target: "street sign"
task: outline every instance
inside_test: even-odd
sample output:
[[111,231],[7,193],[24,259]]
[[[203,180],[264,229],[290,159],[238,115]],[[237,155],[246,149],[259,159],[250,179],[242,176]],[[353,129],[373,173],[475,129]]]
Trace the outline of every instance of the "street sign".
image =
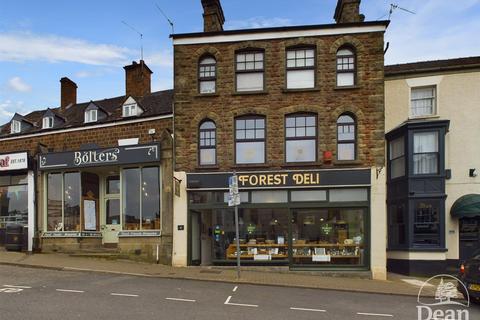
[[241,201],[240,194],[233,194],[235,195],[229,194],[228,199],[228,206],[237,206],[241,204]]
[[234,175],[230,177],[229,178],[229,191],[230,195],[234,195],[239,193],[238,184],[238,176]]

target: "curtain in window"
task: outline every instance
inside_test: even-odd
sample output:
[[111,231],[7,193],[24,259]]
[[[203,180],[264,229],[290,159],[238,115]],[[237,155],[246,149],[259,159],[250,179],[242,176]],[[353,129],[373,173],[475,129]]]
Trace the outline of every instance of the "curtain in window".
[[420,133],[414,133],[414,151],[413,160],[414,170],[414,174],[430,174],[438,172],[438,132],[424,132]]

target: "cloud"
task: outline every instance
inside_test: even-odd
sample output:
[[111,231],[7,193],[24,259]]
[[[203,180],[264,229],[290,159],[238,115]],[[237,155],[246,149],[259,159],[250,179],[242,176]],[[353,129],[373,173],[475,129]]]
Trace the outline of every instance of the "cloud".
[[256,17],[253,17],[248,19],[242,20],[232,20],[226,22],[226,29],[236,29],[259,28],[265,28],[272,27],[285,26],[292,25],[292,21],[290,19],[277,17],[269,18],[258,16]]
[[41,35],[28,32],[9,32],[5,33],[0,33],[0,61],[9,61],[18,62],[31,61],[64,62],[73,62],[91,65],[125,65],[130,60],[129,58],[132,54],[132,50],[126,48],[113,45],[92,43],[81,39],[70,38],[53,35]]
[[14,77],[8,80],[7,85],[8,88],[15,91],[20,92],[27,92],[31,91],[31,86],[24,82],[21,78],[17,76],[18,77]]
[[24,103],[21,101],[3,100],[5,101],[0,101],[0,125],[10,120],[10,119],[15,113],[16,112],[21,113],[24,109]]
[[165,50],[151,54],[147,54],[144,58],[146,64],[150,66],[166,67],[170,68],[173,67],[173,54],[171,50]]

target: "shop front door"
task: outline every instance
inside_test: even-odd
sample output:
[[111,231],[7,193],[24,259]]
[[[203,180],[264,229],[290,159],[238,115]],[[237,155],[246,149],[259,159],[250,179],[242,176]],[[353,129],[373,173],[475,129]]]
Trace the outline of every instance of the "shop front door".
[[104,244],[113,244],[113,245],[118,243],[118,235],[122,228],[121,214],[120,191],[120,175],[114,175],[112,176],[108,176],[105,180],[104,197],[104,201],[105,223],[102,227],[103,239]]
[[469,259],[473,255],[474,251],[478,250],[480,247],[480,217],[476,217],[472,218],[463,218],[459,220],[460,226],[460,259],[461,261]]

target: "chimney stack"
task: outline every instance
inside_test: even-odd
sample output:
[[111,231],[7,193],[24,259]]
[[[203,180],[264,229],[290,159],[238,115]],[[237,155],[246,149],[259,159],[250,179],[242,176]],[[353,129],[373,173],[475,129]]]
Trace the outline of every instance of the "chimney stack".
[[66,77],[64,77],[60,79],[61,87],[61,109],[62,111],[66,109],[66,107],[72,104],[76,104],[77,102],[77,86],[75,82]]
[[364,14],[360,14],[360,6],[361,0],[338,0],[337,5],[335,11],[334,18],[337,24],[346,23],[352,23],[363,22],[365,18]]
[[142,97],[146,95],[151,93],[151,74],[153,73],[143,60],[140,60],[140,64],[133,60],[132,64],[124,67],[126,75],[126,96]]
[[204,10],[203,16],[204,22],[204,32],[210,32],[223,31],[223,25],[225,21],[223,10],[221,5],[220,0],[201,0],[202,5]]

